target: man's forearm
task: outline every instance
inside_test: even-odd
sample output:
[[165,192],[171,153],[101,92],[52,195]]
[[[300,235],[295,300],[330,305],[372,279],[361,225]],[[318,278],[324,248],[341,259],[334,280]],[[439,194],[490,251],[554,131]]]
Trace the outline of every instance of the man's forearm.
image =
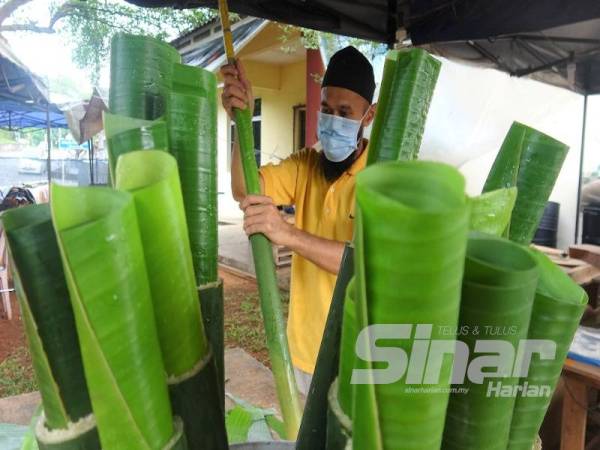
[[294,227],[286,244],[290,249],[312,262],[322,269],[334,274],[338,273],[344,249],[344,243],[340,241],[336,241],[319,237],[298,229]]

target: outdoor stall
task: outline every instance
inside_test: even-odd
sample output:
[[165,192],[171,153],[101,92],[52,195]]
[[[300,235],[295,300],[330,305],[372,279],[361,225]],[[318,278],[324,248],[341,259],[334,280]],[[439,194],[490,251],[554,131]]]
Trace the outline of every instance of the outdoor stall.
[[[600,445],[596,415],[600,387],[598,280],[600,280],[600,246],[573,244],[568,253],[531,244],[568,152],[581,152],[585,140],[585,105],[581,150],[515,119],[495,156],[482,188],[476,195],[468,195],[465,177],[453,165],[421,159],[424,130],[444,62],[431,54],[492,65],[515,76],[529,76],[585,95],[597,93],[600,6],[590,0],[566,9],[563,1],[527,2],[493,0],[481,5],[470,2],[133,0],[144,7],[218,7],[225,56],[238,75],[223,76],[223,103],[235,126],[238,144],[231,145],[231,172],[237,163],[243,177],[245,214],[276,205],[245,206],[248,198],[271,192],[266,188],[270,172],[258,171],[253,104],[226,103],[231,87],[250,90],[237,60],[229,11],[384,43],[389,47],[377,96],[358,122],[320,111],[318,131],[325,159],[330,151],[355,151],[360,122],[371,112],[372,126],[363,168],[352,185],[351,238],[342,247],[324,331],[306,397],[299,394],[303,373],[297,369],[290,332],[287,334],[272,245],[283,245],[268,228],[249,233],[259,301],[278,407],[277,414],[266,414],[243,400],[227,408],[223,280],[219,277],[217,192],[219,79],[210,71],[184,63],[175,47],[147,36],[117,33],[111,43],[109,109],[102,116],[109,158],[110,185],[90,188],[51,184],[51,203],[11,209],[0,216],[12,262],[15,286],[42,401],[21,450],[554,450],[543,426],[562,395],[561,450],[592,450]],[[297,201],[307,193],[300,188],[302,151],[281,163],[295,170],[293,187],[277,195]],[[350,86],[352,75],[345,73],[332,83],[327,74],[322,78],[323,88]],[[257,440],[257,421],[277,440]],[[309,244],[294,253],[310,254],[311,246],[330,244],[305,238]],[[326,196],[314,214],[330,214]],[[330,116],[329,134],[324,133],[321,113]],[[579,210],[576,219],[575,244],[579,239]],[[326,184],[327,196],[339,185]],[[321,109],[332,108],[324,96]]]

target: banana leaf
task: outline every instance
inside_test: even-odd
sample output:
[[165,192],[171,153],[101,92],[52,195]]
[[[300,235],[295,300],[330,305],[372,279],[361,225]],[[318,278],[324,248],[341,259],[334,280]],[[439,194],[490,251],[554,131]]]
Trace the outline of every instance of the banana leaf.
[[[54,430],[68,435],[66,442],[61,442],[61,449],[81,447],[84,443],[88,449],[100,449],[100,443],[93,417],[91,404],[85,377],[74,318],[52,221],[49,206],[45,204],[8,210],[1,216],[13,263],[14,280],[37,382],[41,393],[44,410],[44,419],[40,426],[49,431]],[[64,432],[81,419],[92,423],[85,436]]]
[[151,37],[118,33],[112,38],[111,45],[109,107],[110,113],[134,118],[152,120],[164,116],[168,110],[168,93],[172,86],[173,65],[180,62],[181,58],[176,49],[161,41]]
[[153,310],[150,289],[133,195],[101,187],[68,187],[52,184],[51,189],[52,200],[51,205],[53,223],[56,231],[79,338],[85,373],[103,450],[122,449],[125,441],[129,450],[164,449],[174,435],[171,410]]
[[471,203],[470,230],[484,233],[495,236],[502,236],[509,224],[517,196],[517,187],[510,187],[512,188],[499,189],[485,193],[470,199]]
[[168,138],[167,125],[165,121],[161,119],[151,121],[116,115],[104,112],[103,120],[108,153],[110,177],[113,185],[116,177],[115,171],[118,158],[120,155],[131,151],[147,149],[168,150]]
[[420,147],[429,108],[441,66],[440,62],[421,49],[416,48],[411,50],[390,51],[386,58],[382,82],[379,95],[376,114],[369,144],[368,165],[376,161],[405,160],[417,159]]
[[172,155],[161,151],[144,150],[124,154],[119,158],[116,171],[116,188],[133,194],[150,287],[160,346],[171,392],[171,398],[174,411],[183,419],[190,449],[207,449],[218,450],[227,447],[224,418],[216,369],[204,329],[196,285],[176,160]]
[[340,355],[338,385],[338,402],[343,412],[349,417],[353,418],[354,402],[354,387],[351,383],[352,373],[355,364],[356,356],[355,350],[358,334],[356,313],[354,280],[351,280],[348,286],[344,303],[342,332],[340,346]]
[[199,68],[176,65],[174,76],[174,88],[170,95],[171,106],[167,118],[169,129],[170,151],[177,160],[180,174],[186,217],[188,224],[195,274],[198,286],[218,281],[217,264],[218,257],[217,220],[217,134],[216,77],[212,73]]
[[508,231],[508,236],[511,240],[523,244],[529,244],[532,240],[569,148],[568,146],[534,129],[514,121],[493,164],[483,189],[484,193],[498,189],[516,186],[518,191],[517,197]]
[[[521,340],[526,339],[538,274],[536,262],[524,248],[505,239],[478,234],[469,238],[465,267],[458,333],[456,339],[466,345],[469,351],[469,366],[468,375],[458,373],[459,380],[454,379],[455,387],[466,388],[468,393],[457,392],[452,394],[449,402],[442,449],[468,450],[473,449],[506,450],[515,395],[501,396],[499,391],[512,390],[518,385],[518,376],[513,375],[513,364]],[[490,368],[504,356],[495,349],[484,352],[495,356],[482,357],[476,346],[485,345],[486,341],[502,342],[512,354],[494,371]],[[486,376],[480,380],[473,379],[471,371],[478,358],[485,368]],[[483,358],[489,359],[488,364],[483,363]],[[460,356],[455,356],[455,360],[461,360]]]
[[[278,286],[271,242],[262,234],[253,234],[250,238],[258,285],[261,308],[273,374],[275,379],[277,393],[288,438],[295,439],[297,435],[301,417],[297,387],[290,356],[285,327],[281,307],[281,299]],[[248,194],[260,194],[259,176],[254,153],[254,141],[250,110],[247,108],[243,110],[235,109],[235,119],[240,145],[240,154],[244,175],[246,190]]]
[[330,386],[328,397],[327,422],[326,450],[345,450],[351,440],[352,432],[352,421],[343,411],[339,403],[338,384],[337,378]]
[[296,446],[296,450],[316,450],[325,449],[326,443],[328,400],[329,388],[338,375],[338,367],[340,360],[340,341],[342,333],[342,317],[344,313],[346,292],[353,274],[353,248],[350,244],[346,243],[333,293],[324,333],[322,339],[316,364],[305,406]]
[[[355,278],[357,329],[362,330],[372,324],[407,324],[412,327],[417,324],[431,325],[430,339],[453,340],[440,329],[457,326],[463,265],[467,239],[469,212],[464,179],[456,169],[440,163],[408,161],[375,164],[362,171],[357,177],[356,187],[357,209],[355,220]],[[441,377],[427,387],[441,392],[426,395],[410,392],[407,376],[386,384],[375,384],[374,373],[367,369],[386,369],[386,363],[369,363],[371,339],[367,332],[366,339],[357,344],[368,359],[356,358],[352,381],[355,385],[353,423],[353,441],[355,448],[375,450],[431,449],[440,447],[448,398],[449,377],[452,367],[451,361],[439,361]],[[393,347],[410,355],[415,339],[396,339],[385,343],[387,347]]]
[[588,300],[586,292],[554,263],[543,254],[531,248],[530,252],[537,262],[540,274],[535,296],[528,335],[528,340],[548,340],[556,343],[556,352],[554,358],[542,359],[538,356],[533,357],[526,377],[520,378],[519,385],[527,383],[531,386],[547,386],[549,391],[548,396],[530,397],[518,397],[515,404],[512,418],[508,450],[530,450],[535,441],[562,370],[562,366]]

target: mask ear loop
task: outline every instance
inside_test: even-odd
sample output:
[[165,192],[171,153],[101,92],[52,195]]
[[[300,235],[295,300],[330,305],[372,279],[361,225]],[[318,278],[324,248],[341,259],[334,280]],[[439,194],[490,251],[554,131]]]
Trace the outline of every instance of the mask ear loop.
[[359,119],[360,125],[359,131],[357,135],[357,147],[355,148],[358,148],[359,143],[362,138],[365,125],[362,123],[364,119],[368,114],[370,111],[373,105],[369,105],[369,106],[361,118]]

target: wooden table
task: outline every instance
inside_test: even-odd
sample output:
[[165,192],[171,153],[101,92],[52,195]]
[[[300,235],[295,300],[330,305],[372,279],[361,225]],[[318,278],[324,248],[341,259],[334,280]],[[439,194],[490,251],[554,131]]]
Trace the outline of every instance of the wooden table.
[[561,439],[561,450],[585,450],[585,441],[586,425],[588,410],[588,388],[600,390],[600,367],[595,366],[570,359],[567,359],[564,365],[562,374],[565,385],[565,391],[563,405]]

